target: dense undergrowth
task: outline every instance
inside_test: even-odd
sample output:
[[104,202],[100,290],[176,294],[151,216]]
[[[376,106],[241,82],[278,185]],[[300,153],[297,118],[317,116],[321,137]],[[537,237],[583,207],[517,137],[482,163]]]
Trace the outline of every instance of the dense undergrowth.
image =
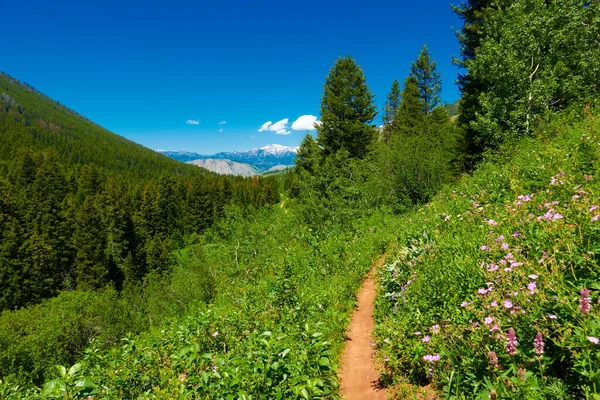
[[[201,264],[206,274],[210,275],[216,297],[208,307],[201,300],[189,307],[189,312],[145,333],[125,336],[117,346],[106,346],[104,334],[87,348],[76,365],[49,369],[46,373],[46,384],[37,388],[20,381],[18,374],[8,377],[0,385],[0,398],[75,398],[93,394],[95,398],[115,399],[120,398],[339,398],[336,370],[337,358],[356,292],[373,259],[381,254],[393,231],[395,218],[380,212],[353,221],[351,229],[336,227],[316,232],[299,222],[293,208],[278,206],[245,215],[239,210],[229,210],[227,219],[178,254],[188,266]],[[184,279],[175,286],[180,289],[188,281]]]
[[586,108],[584,120],[571,124],[568,114],[556,116],[541,127],[536,137],[508,145],[478,168],[474,175],[441,193],[426,207],[406,215],[398,235],[397,248],[380,271],[380,289],[376,309],[376,341],[386,383],[397,388],[394,392],[399,396],[408,395],[421,385],[435,388],[440,396],[451,398],[597,398],[600,390],[600,330],[598,296],[600,288],[598,257],[600,250],[600,120]]

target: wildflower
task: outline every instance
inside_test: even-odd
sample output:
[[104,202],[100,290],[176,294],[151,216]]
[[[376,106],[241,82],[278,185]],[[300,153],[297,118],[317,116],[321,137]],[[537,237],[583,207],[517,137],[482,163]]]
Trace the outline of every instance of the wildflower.
[[499,262],[500,264],[504,265],[508,264],[507,263],[506,259],[502,258]]
[[557,316],[553,314],[547,314],[546,317],[548,317],[550,319],[557,319]]
[[497,369],[501,366],[499,366],[499,361],[497,355],[494,351],[490,351],[489,353],[488,351],[488,356],[491,370]]
[[563,219],[565,217],[561,214],[559,213],[555,213],[557,214],[554,214],[552,218],[555,220],[559,219]]
[[495,323],[489,331],[491,332],[498,331],[499,329],[499,327],[497,323]]
[[591,301],[589,295],[591,291],[587,288],[583,288],[580,292],[581,293],[580,304],[580,311],[583,313],[587,313],[590,311],[591,305]]
[[440,328],[441,327],[437,324],[431,327],[432,332],[435,334],[439,333]]
[[512,235],[513,238],[517,238],[521,236],[521,233],[517,231],[518,232],[514,232]]
[[212,371],[215,375],[217,372],[218,367],[215,365],[213,365],[212,367]]
[[582,196],[577,195],[573,195],[572,198],[572,200],[576,200],[580,198]]
[[480,245],[480,250],[482,251],[486,251],[490,252],[491,250],[488,246],[482,245],[481,247]]
[[423,360],[429,362],[435,362],[440,360],[440,355],[438,354],[431,355],[429,354],[424,356],[423,355]]
[[465,307],[469,305],[473,304],[473,302],[462,302],[460,306],[464,308]]
[[445,222],[446,220],[446,222],[450,220],[450,216],[446,216],[444,219]]
[[594,222],[598,220],[600,218],[600,214],[595,215],[594,218],[593,216],[591,220]]
[[538,278],[538,275],[534,274],[531,274],[527,276],[529,277],[529,278],[534,280]]
[[491,302],[490,305],[490,306],[494,308],[498,306],[498,304],[496,300],[495,300]]
[[535,294],[536,284],[536,282],[530,282],[527,287],[527,288],[530,292],[531,295]]
[[521,262],[511,262],[510,267],[513,268],[518,267],[523,265],[523,263]]
[[218,330],[217,332],[216,330],[212,335],[212,337],[217,337],[219,334]]
[[508,299],[506,299],[505,301],[504,299],[503,306],[508,309],[509,309],[513,307],[513,303]]
[[543,256],[542,257],[538,262],[540,264],[544,263],[547,258],[548,258],[548,254],[544,251],[542,251]]
[[542,334],[541,332],[538,332],[534,340],[533,344],[534,348],[534,352],[539,355],[542,355],[544,352],[544,344]]
[[598,338],[590,336],[588,336],[587,339],[592,343],[597,345],[600,342]]
[[490,219],[486,221],[490,226],[496,226],[497,224],[497,222],[495,221],[496,220]]
[[500,235],[495,241],[497,242],[495,243],[499,243],[504,241],[505,239],[504,235]]
[[509,355],[515,355],[516,353],[518,343],[516,339],[516,334],[513,328],[509,328],[508,333],[506,345],[506,350]]
[[487,269],[489,272],[493,272],[497,270],[498,270],[499,267],[497,265],[493,264],[489,264]]
[[508,251],[509,245],[507,243],[503,243],[501,246],[502,249],[506,251],[507,249]]
[[420,331],[416,331],[418,332],[414,332],[414,335],[418,336],[422,334]]
[[431,336],[427,335],[425,336],[420,340],[423,342],[430,342],[430,337]]
[[593,212],[598,209],[598,206],[596,205],[592,205],[589,210],[589,212]]
[[484,324],[486,325],[490,325],[494,322],[494,318],[491,316],[489,316],[484,319]]
[[477,290],[480,295],[486,295],[490,290],[491,289],[486,289],[481,288]]
[[557,181],[557,180],[554,176],[551,178],[550,185],[556,185]]
[[434,371],[433,367],[430,367],[428,371],[429,371],[427,377],[429,379],[431,379],[433,376],[433,369]]

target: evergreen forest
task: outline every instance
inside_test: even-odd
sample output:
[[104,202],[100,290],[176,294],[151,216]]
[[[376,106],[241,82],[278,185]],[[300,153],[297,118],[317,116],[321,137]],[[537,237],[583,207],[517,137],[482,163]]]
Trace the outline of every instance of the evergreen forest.
[[303,137],[292,169],[268,176],[247,178],[223,176],[169,158],[108,131],[9,75],[0,75],[0,399],[342,399],[338,373],[348,325],[359,288],[372,266],[377,264],[375,314],[372,349],[382,387],[389,398],[510,399],[599,399],[600,391],[600,1],[468,0],[453,8],[464,24],[457,32],[460,100],[451,106],[442,102],[442,81],[434,56],[425,43],[407,71],[399,70],[382,107],[378,107],[363,70],[351,56],[339,56],[325,72],[316,134]]

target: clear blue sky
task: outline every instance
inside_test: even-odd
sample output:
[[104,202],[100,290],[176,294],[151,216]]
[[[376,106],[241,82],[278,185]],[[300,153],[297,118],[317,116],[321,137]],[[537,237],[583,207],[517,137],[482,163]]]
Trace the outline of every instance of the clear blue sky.
[[[394,78],[402,82],[408,73],[409,65],[426,42],[443,77],[443,100],[450,103],[459,97],[455,82],[458,71],[450,59],[460,53],[454,30],[461,27],[461,22],[452,12],[447,0],[413,1],[267,0],[210,1],[54,0],[0,0],[0,16],[3,38],[0,42],[0,70],[32,85],[39,90],[110,130],[153,149],[186,150],[208,154],[220,151],[241,150],[270,144],[297,145],[306,131],[291,129],[292,123],[302,115],[319,115],[320,97],[325,77],[337,56],[349,54],[361,65],[380,110]],[[266,121],[276,122],[288,118],[288,126],[281,123],[274,129],[257,131]]]

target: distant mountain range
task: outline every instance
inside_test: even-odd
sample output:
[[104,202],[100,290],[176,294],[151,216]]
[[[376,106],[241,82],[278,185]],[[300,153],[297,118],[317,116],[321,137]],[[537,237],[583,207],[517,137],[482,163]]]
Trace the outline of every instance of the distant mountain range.
[[293,147],[274,144],[262,147],[244,151],[222,152],[210,155],[181,151],[177,151],[157,150],[158,152],[176,160],[187,163],[194,164],[218,173],[222,174],[246,176],[258,175],[266,173],[285,169],[293,166],[298,147]]

